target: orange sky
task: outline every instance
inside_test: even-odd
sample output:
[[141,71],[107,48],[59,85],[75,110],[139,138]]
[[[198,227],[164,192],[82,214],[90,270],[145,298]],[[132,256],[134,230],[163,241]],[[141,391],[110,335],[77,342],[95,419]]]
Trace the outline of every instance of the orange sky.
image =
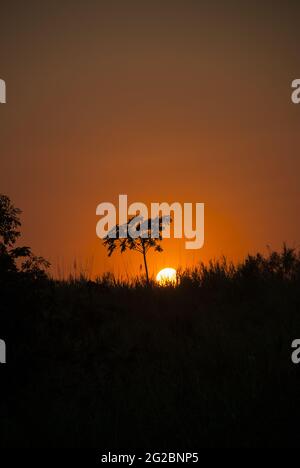
[[164,241],[165,249],[163,254],[150,254],[150,271],[154,273],[166,266],[188,265],[223,254],[235,259],[255,250],[265,251],[267,243],[276,249],[285,241],[296,247],[300,242],[299,199],[299,142],[300,106],[291,104],[291,81],[300,77],[299,41],[299,2],[245,2],[218,2],[174,1],[170,2],[92,1],[35,2],[30,1],[1,6],[0,53],[0,77],[7,83],[7,104],[0,106],[0,131],[1,151],[0,192],[7,194],[23,212],[23,243],[31,245],[35,252],[51,260],[54,274],[71,271],[74,259],[94,275],[110,270],[118,274],[135,274],[142,260],[137,253],[108,258],[95,233],[97,218],[95,214],[96,206],[103,201],[117,202],[118,194],[127,193],[130,201],[205,202],[205,247],[197,252],[184,250],[184,240]]

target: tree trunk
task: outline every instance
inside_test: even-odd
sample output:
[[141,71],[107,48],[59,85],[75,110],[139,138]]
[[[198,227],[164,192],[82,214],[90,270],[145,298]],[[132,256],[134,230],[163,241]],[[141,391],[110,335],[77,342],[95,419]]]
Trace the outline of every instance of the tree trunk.
[[146,276],[146,280],[148,286],[149,284],[149,279],[148,270],[146,258],[146,254],[144,246],[143,247],[143,255],[145,268]]

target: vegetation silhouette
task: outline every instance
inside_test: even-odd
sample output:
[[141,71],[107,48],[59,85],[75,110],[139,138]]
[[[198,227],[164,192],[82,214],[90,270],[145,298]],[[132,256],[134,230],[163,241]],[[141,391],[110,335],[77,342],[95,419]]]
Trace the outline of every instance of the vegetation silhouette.
[[[162,216],[152,219],[151,218],[145,219],[142,216],[129,218],[128,222],[122,225],[117,224],[104,239],[103,244],[108,250],[108,256],[111,256],[114,251],[118,248],[122,254],[127,250],[137,251],[142,254],[144,263],[147,285],[149,285],[149,276],[147,262],[147,253],[152,248],[159,253],[163,251],[161,244],[163,231],[167,224],[171,222],[171,218],[168,216]],[[130,234],[132,229],[136,232],[135,237]],[[133,225],[133,220],[135,221]]]
[[[291,342],[300,332],[300,252],[285,245],[280,252],[269,251],[265,254],[249,255],[237,265],[224,258],[178,272],[180,280],[176,286],[160,287],[149,277],[150,289],[141,277],[126,282],[107,274],[93,281],[85,278],[59,281],[46,275],[27,275],[19,268],[3,268],[0,280],[0,332],[7,345],[7,364],[1,365],[0,446],[23,448],[93,448],[120,451],[195,451],[207,447],[299,447],[298,431],[300,415],[299,368],[291,362]],[[10,255],[19,231],[19,212],[3,198],[1,233],[5,255]]]
[[[34,255],[29,247],[14,247],[20,235],[19,229],[21,225],[20,219],[21,211],[19,208],[14,207],[8,196],[0,194],[0,278],[3,278],[20,273],[34,279],[41,278],[45,278],[46,274],[46,269],[50,267],[50,263],[42,257]],[[21,262],[18,266],[18,262],[21,258]]]

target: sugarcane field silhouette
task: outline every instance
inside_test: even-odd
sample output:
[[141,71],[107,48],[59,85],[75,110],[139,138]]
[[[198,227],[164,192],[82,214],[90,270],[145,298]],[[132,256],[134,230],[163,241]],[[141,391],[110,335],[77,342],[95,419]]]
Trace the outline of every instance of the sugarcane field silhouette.
[[2,371],[0,408],[1,418],[0,446],[5,447],[103,447],[115,449],[191,450],[203,447],[284,447],[298,446],[300,413],[299,370],[291,361],[291,342],[300,327],[300,252],[285,245],[280,252],[269,251],[265,254],[250,255],[236,265],[224,258],[177,272],[177,282],[161,286],[151,277],[147,280],[142,276],[125,282],[108,273],[92,281],[83,276],[58,281],[47,272],[49,264],[45,259],[35,256],[28,247],[18,247],[20,234],[20,213],[6,196],[0,196],[0,338],[6,342],[6,364],[1,364]]

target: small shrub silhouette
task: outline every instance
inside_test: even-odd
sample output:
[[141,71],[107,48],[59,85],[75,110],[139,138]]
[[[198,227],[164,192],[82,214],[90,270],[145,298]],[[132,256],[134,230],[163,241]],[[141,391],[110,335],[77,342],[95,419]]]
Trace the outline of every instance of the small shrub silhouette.
[[[147,262],[147,253],[152,248],[158,252],[162,252],[163,250],[160,244],[162,239],[162,233],[166,224],[170,222],[170,217],[166,216],[153,219],[150,218],[145,220],[142,217],[130,218],[128,222],[121,226],[117,224],[112,231],[114,235],[110,234],[104,239],[103,244],[107,248],[109,257],[118,248],[122,254],[127,250],[137,251],[142,254],[144,263],[147,285],[149,285],[149,276]],[[136,228],[139,232],[139,235],[135,238],[130,235],[130,226],[134,218],[136,221]],[[156,234],[154,237],[152,230],[155,225]]]

